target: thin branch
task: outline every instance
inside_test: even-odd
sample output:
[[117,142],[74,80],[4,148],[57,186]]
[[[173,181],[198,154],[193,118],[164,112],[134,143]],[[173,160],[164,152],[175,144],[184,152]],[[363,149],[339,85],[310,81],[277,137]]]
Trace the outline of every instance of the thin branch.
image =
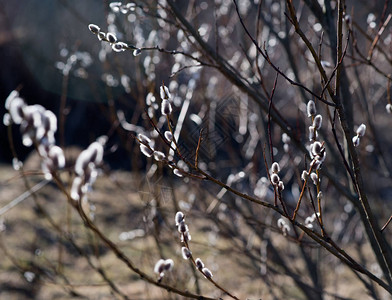
[[305,90],[313,96],[324,103],[330,106],[335,106],[335,104],[331,102],[329,102],[320,97],[309,89],[300,83],[298,83],[292,80],[277,67],[273,64],[271,60],[270,60],[267,52],[262,50],[255,39],[253,37],[250,33],[243,20],[240,14],[238,6],[236,0],[233,0],[233,1],[235,5],[237,14],[239,18],[241,24],[243,28],[248,36],[252,41],[258,51],[271,66],[274,70],[287,80],[291,85],[298,86]]

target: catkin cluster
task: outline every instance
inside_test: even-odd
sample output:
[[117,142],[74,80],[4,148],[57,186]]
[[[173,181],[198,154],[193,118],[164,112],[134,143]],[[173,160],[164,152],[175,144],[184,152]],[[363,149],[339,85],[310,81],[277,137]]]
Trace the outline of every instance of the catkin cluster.
[[96,35],[100,41],[105,41],[109,43],[112,47],[113,51],[117,52],[121,52],[127,50],[134,50],[133,55],[136,56],[140,54],[142,50],[126,43],[119,41],[118,40],[115,34],[110,32],[106,33],[102,31],[101,31],[100,27],[94,24],[89,24],[88,27],[91,32]]
[[10,93],[5,102],[5,108],[9,111],[4,116],[3,122],[7,126],[13,123],[19,125],[22,136],[22,141],[24,145],[28,147],[34,145],[36,146],[40,155],[43,159],[42,164],[42,170],[47,180],[52,179],[52,174],[65,166],[65,159],[63,151],[61,148],[55,145],[55,134],[57,130],[57,119],[54,113],[46,109],[40,105],[27,105],[24,100],[20,97],[19,92],[14,90]]
[[[152,140],[143,133],[139,133],[136,138],[140,145],[140,151],[147,157],[154,157],[155,160],[162,162],[171,168],[176,176],[182,177],[188,174],[189,168],[183,160],[175,162],[173,156],[171,155],[166,156],[163,152],[154,149],[155,141]],[[171,101],[172,97],[170,92],[168,88],[163,84],[160,88],[161,106],[161,113],[163,117],[169,118],[172,113],[172,106]],[[177,146],[174,139],[171,126],[168,120],[168,125],[170,130],[167,130],[160,134],[168,145],[176,147]],[[152,96],[149,97],[151,100]]]
[[88,148],[82,151],[79,155],[75,163],[75,168],[74,168],[76,176],[73,181],[71,189],[71,196],[73,200],[77,201],[83,198],[83,197],[95,181],[98,175],[98,166],[102,163],[104,151],[104,146],[108,137],[103,136],[99,138],[94,142],[90,144]]
[[189,248],[188,243],[191,239],[188,226],[185,222],[185,217],[183,213],[179,211],[179,212],[176,213],[175,218],[175,223],[181,235],[181,241],[185,246],[182,247],[181,252],[184,259],[187,260],[192,259],[196,267],[206,278],[210,278],[210,280],[213,276],[212,272],[207,268],[204,265],[204,264],[200,258],[195,258],[197,259],[193,260],[191,251]]
[[312,124],[309,128],[309,139],[311,143],[309,152],[312,160],[311,164],[314,170],[316,170],[320,168],[326,157],[326,152],[323,144],[317,141],[318,136],[318,132],[321,128],[322,124],[322,116],[319,114],[316,115],[316,108],[314,100],[310,100],[307,105],[307,111],[308,117],[312,117]]
[[357,129],[356,131],[356,135],[352,138],[352,141],[355,147],[359,146],[360,142],[360,140],[365,134],[366,130],[366,126],[365,124],[361,124]]

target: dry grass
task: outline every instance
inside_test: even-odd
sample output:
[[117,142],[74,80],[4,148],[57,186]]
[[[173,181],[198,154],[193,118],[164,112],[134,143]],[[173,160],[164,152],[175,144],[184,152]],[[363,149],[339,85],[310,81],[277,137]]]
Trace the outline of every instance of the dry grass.
[[[205,194],[202,203],[187,201],[192,193],[199,199],[202,192],[198,183],[179,186],[172,189],[171,184],[160,179],[153,181],[139,175],[118,171],[108,175],[101,175],[88,197],[95,208],[95,221],[99,228],[124,251],[141,270],[153,276],[153,265],[162,256],[175,260],[175,270],[164,278],[165,283],[195,292],[195,278],[188,263],[181,258],[179,237],[173,221],[174,214],[173,199],[193,207],[186,214],[192,236],[191,249],[195,257],[200,257],[213,272],[214,279],[242,299],[282,299],[287,296],[291,299],[305,299],[299,289],[295,287],[293,280],[284,275],[284,270],[274,265],[274,259],[269,253],[266,276],[259,275],[260,261],[249,259],[244,253],[243,242],[218,229],[212,220],[202,218],[205,208],[213,199]],[[101,277],[66,239],[61,238],[45,216],[37,207],[37,203],[43,207],[52,220],[66,232],[72,232],[72,238],[81,250],[87,253],[94,265],[102,268],[119,289],[131,299],[182,299],[142,281],[126,267],[84,227],[77,214],[68,208],[64,197],[53,184],[48,184],[36,194],[36,199],[30,197],[3,216],[7,228],[1,235],[3,257],[0,261],[0,299],[76,299],[71,290],[91,299],[116,299],[121,297],[112,293]],[[315,255],[319,255],[322,276],[327,285],[326,292],[354,299],[366,299],[363,288],[348,269],[340,265],[323,251],[309,250]],[[0,193],[0,208],[24,191],[22,178],[9,179],[18,174],[8,166],[1,166],[0,171],[1,188]],[[296,244],[289,241],[278,232],[272,232],[272,243],[283,255],[286,262],[300,275],[305,269]],[[239,220],[238,225],[243,236],[248,237],[246,246],[250,252],[257,253],[262,241],[251,233],[246,224]],[[203,295],[222,297],[220,293],[198,273],[197,278]],[[142,228],[146,235],[129,241],[120,241],[119,233]],[[37,275],[31,283],[23,275],[28,270]],[[31,186],[42,179],[38,177],[27,178]],[[26,167],[33,167],[36,162],[34,157]],[[224,222],[230,222],[229,218],[221,217]],[[305,275],[303,281],[312,284]],[[324,299],[336,299],[327,295]],[[368,248],[364,253],[371,253]]]

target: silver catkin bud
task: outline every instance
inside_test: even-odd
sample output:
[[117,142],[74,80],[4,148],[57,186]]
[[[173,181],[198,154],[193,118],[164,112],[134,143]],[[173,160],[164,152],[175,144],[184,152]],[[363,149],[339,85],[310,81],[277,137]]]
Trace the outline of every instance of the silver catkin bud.
[[161,113],[164,115],[170,115],[172,111],[172,108],[170,103],[169,100],[164,99],[162,102],[161,107]]
[[174,261],[171,259],[166,259],[164,262],[164,269],[167,271],[171,271],[173,269],[174,265]]
[[313,156],[316,156],[322,154],[322,150],[323,148],[321,143],[317,141],[315,142],[311,145],[311,151]]
[[164,270],[165,264],[165,260],[161,259],[157,261],[154,267],[154,272],[161,275],[161,274]]
[[186,247],[182,247],[182,255],[184,259],[188,260],[192,255],[191,251]]
[[207,268],[203,268],[202,271],[205,277],[208,278],[212,278],[213,276],[212,272]]
[[117,42],[117,37],[112,33],[107,33],[106,35],[106,39],[111,43],[113,44]]
[[26,105],[24,101],[20,98],[19,97],[15,97],[10,102],[8,106],[9,106],[9,114],[11,117],[12,121],[16,124],[21,124],[23,120],[24,115],[23,114],[23,110]]
[[100,31],[100,27],[96,26],[98,25],[93,24],[89,24],[88,27],[91,32],[95,34],[98,34]]
[[158,161],[163,161],[166,157],[164,153],[160,151],[155,151],[154,154],[154,159]]
[[280,179],[278,175],[274,173],[274,174],[271,175],[271,180],[274,185],[280,184],[279,183]]
[[185,175],[179,170],[181,169],[176,168],[174,169],[173,170],[173,174],[174,174],[179,177],[183,177]]
[[65,164],[65,158],[63,150],[58,146],[54,145],[52,146],[51,146],[48,153],[48,157],[52,160],[53,167],[56,169],[60,169],[64,168]]
[[279,181],[278,185],[278,189],[279,191],[283,191],[285,187],[284,188],[284,184],[283,181]]
[[319,181],[317,174],[315,173],[311,173],[310,176],[315,186],[316,185],[318,184],[318,179]]
[[124,43],[118,42],[119,43],[114,43],[112,46],[113,51],[118,52],[120,52],[125,51],[124,47]]
[[276,174],[280,172],[280,167],[278,163],[276,162],[274,162],[271,167],[271,172]]
[[204,264],[200,258],[196,258],[195,262],[196,266],[198,269],[202,269],[204,268]]
[[133,52],[134,57],[135,56],[139,56],[142,52],[142,51],[139,47],[137,50],[136,48]]
[[184,214],[180,211],[178,211],[175,216],[175,222],[176,226],[180,225],[180,224],[184,219]]
[[308,117],[314,116],[316,113],[316,109],[315,102],[312,100],[310,100],[307,104],[307,113]]
[[138,135],[138,139],[141,143],[145,144],[149,144],[151,141],[152,140],[145,135],[141,133],[139,134]]
[[316,130],[320,130],[322,123],[322,117],[319,113],[317,116],[316,115],[313,122],[313,126]]
[[15,90],[13,90],[6,99],[5,102],[5,107],[8,111],[10,109],[10,105],[13,100],[18,97],[19,97],[19,92]]
[[183,219],[182,221],[180,221],[178,226],[178,230],[180,233],[184,233],[189,231],[188,227],[185,223]]
[[169,131],[165,131],[164,135],[167,141],[171,142],[173,139],[173,134]]
[[358,136],[359,137],[363,137],[365,134],[366,130],[366,126],[365,124],[361,124],[358,128],[356,132]]
[[286,133],[283,133],[282,136],[282,141],[285,145],[286,144],[290,143],[291,139]]
[[360,143],[360,137],[357,135],[353,137],[352,140],[353,143],[355,147],[358,147]]
[[154,151],[152,148],[145,146],[147,145],[141,144],[140,145],[140,149],[143,154],[148,157],[151,157],[153,155]]
[[163,85],[161,86],[160,87],[160,96],[162,100],[167,100],[171,99],[171,95],[168,88],[164,85]]
[[70,193],[70,195],[73,200],[77,201],[81,198],[82,194],[82,185],[83,181],[81,177],[75,177],[73,181]]
[[181,242],[187,242],[191,240],[191,236],[189,232],[190,231],[188,231],[184,232],[181,236]]
[[392,114],[392,106],[389,102],[386,106],[386,110],[388,114]]
[[97,36],[100,41],[104,40],[106,38],[106,34],[105,33],[100,31],[101,32],[98,32]]
[[314,141],[317,137],[317,132],[313,126],[309,126],[309,141]]

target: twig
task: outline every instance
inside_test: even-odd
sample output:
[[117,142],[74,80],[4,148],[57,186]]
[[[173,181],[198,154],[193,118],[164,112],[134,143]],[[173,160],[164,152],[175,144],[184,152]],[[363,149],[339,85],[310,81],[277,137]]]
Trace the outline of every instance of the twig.
[[368,56],[368,60],[371,60],[373,55],[374,48],[375,48],[378,42],[380,37],[384,31],[386,27],[391,19],[392,15],[391,13],[389,14],[385,21],[383,21],[385,17],[386,12],[388,7],[389,0],[385,0],[384,5],[383,11],[381,15],[380,23],[380,27],[375,37],[369,50]]
[[202,137],[203,129],[201,129],[199,135],[198,143],[197,146],[195,154],[195,162],[194,162],[196,169],[198,166],[198,156],[201,144],[203,138]]
[[271,163],[275,162],[274,161],[273,149],[271,127],[271,109],[273,101],[272,102],[273,98],[277,84],[279,73],[276,73],[276,75],[271,93],[269,97],[269,101],[268,118],[268,134],[270,150],[271,159]]
[[107,237],[100,230],[89,218],[85,213],[81,205],[81,201],[75,202],[65,188],[61,180],[56,173],[52,173],[53,179],[57,185],[66,197],[68,201],[79,214],[83,221],[86,227],[93,231],[97,236],[116,256],[120,260],[131,270],[137,274],[141,279],[154,285],[160,287],[169,291],[189,298],[196,299],[202,299],[213,300],[213,298],[206,297],[188,292],[189,291],[183,291],[171,286],[162,283],[157,281],[150,277],[145,273],[136,267],[130,259]]
[[309,176],[306,176],[300,195],[298,200],[297,205],[294,211],[293,215],[291,219],[291,221],[295,221],[296,216],[300,206],[301,202],[302,199],[304,194],[305,188],[307,184],[308,179],[313,168],[313,164],[311,164],[309,169],[308,172]]
[[[197,268],[197,265],[194,258],[192,254],[191,253],[189,258],[192,263],[205,278],[209,281],[216,287],[223,292],[229,296],[234,299],[239,300],[239,299],[217,283],[217,282],[210,277],[205,274],[202,269]],[[183,233],[181,233],[183,241],[183,243],[188,250],[190,251],[189,243],[187,242],[187,238],[185,234]]]
[[392,214],[391,216],[386,223],[381,229],[381,232],[383,232],[387,226],[388,226],[392,219]]
[[233,0],[233,1],[235,5],[237,14],[239,18],[241,24],[249,38],[250,38],[258,51],[277,73],[278,73],[283,77],[292,85],[298,86],[305,90],[319,100],[326,104],[331,106],[335,106],[335,104],[331,102],[329,102],[321,98],[306,87],[300,83],[295,82],[292,80],[277,67],[275,66],[269,58],[267,53],[263,51],[260,47],[257,42],[250,33],[248,29],[244,23],[242,18],[239,12],[239,9],[236,0]]
[[42,188],[51,181],[49,180],[44,179],[32,187],[16,198],[0,209],[0,216],[4,214],[9,211],[9,210],[28,198],[30,196]]

